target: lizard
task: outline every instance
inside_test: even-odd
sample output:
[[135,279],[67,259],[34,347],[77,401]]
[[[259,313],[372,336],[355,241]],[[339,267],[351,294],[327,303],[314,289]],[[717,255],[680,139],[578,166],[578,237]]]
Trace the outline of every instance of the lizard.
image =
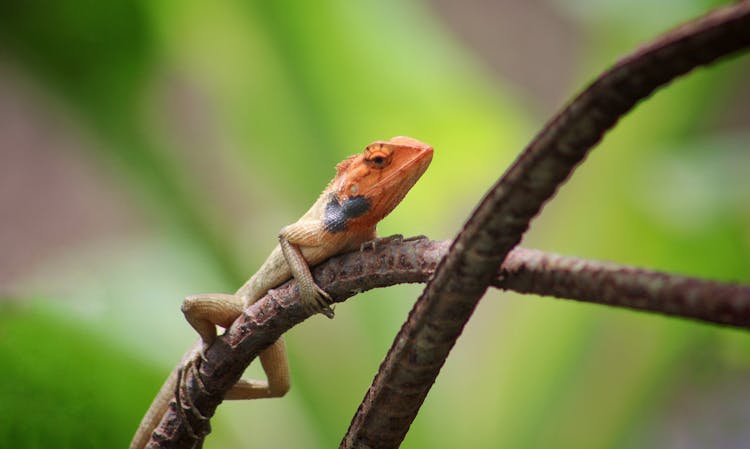
[[[143,418],[130,444],[130,449],[143,449],[167,409],[184,369],[198,352],[208,348],[217,336],[216,325],[227,329],[244,309],[260,299],[270,290],[292,278],[296,280],[303,305],[310,314],[321,313],[333,319],[332,298],[315,283],[309,268],[335,255],[361,248],[368,242],[376,241],[376,225],[395,208],[426,170],[432,160],[433,147],[410,137],[398,136],[385,141],[376,141],[366,146],[363,152],[348,157],[336,165],[336,175],[305,214],[295,223],[285,226],[278,233],[278,244],[258,270],[235,294],[204,294],[188,296],[183,303],[182,310],[187,320],[200,336],[199,340],[170,374]],[[282,397],[290,388],[289,368],[283,339],[281,338],[258,355],[268,380],[240,379],[225,396],[225,399],[252,399]]]

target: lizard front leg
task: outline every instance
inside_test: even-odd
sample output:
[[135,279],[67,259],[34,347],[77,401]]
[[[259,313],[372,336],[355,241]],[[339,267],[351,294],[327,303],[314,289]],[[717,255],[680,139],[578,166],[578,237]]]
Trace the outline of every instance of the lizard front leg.
[[333,301],[329,294],[317,285],[314,280],[307,261],[304,256],[300,247],[307,247],[311,252],[323,246],[325,242],[324,236],[329,235],[320,220],[301,220],[295,223],[282,228],[279,234],[279,242],[283,255],[298,286],[303,306],[311,313],[321,313],[329,318],[333,318],[334,314],[330,306]]

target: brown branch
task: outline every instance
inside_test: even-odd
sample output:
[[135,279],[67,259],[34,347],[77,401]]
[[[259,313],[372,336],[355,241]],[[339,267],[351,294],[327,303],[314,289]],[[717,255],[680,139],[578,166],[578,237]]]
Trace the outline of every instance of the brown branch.
[[360,406],[341,444],[341,448],[395,448],[399,446],[455,342],[506,256],[519,241],[534,217],[591,149],[618,120],[637,103],[668,82],[698,66],[707,64],[750,45],[750,1],[714,12],[667,34],[623,59],[604,73],[549,122],[483,199],[456,239],[409,315]]
[[520,292],[647,311],[660,314],[750,329],[750,286],[718,282],[641,269],[609,262],[594,261],[551,254],[536,250],[515,248],[507,257],[493,286]]
[[[750,329],[750,286],[740,286],[677,276],[613,264],[548,254],[540,251],[515,248],[493,281],[494,286],[505,289],[646,310],[657,313],[691,318]],[[258,352],[274,341],[284,332],[307,317],[299,305],[296,287],[293,281],[275,290],[253,306],[207,351],[197,371],[190,371],[180,392],[184,414],[179,412],[175,401],[156,432],[157,438],[147,447],[174,448],[192,447],[195,442],[183,420],[188,419],[193,432],[204,435],[208,432],[207,423],[194,416],[211,416],[226,391],[239,377]],[[314,270],[316,281],[340,303],[360,291],[407,282],[426,282],[450,247],[449,241],[431,241],[425,239],[379,246],[376,250],[343,255],[330,260]],[[195,405],[195,411],[189,410],[191,404]]]

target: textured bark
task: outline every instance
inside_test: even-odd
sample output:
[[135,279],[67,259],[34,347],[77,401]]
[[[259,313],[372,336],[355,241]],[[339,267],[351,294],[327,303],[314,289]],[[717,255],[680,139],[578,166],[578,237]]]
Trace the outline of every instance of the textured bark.
[[646,311],[667,315],[750,329],[750,286],[712,281],[636,268],[609,262],[594,261],[551,254],[535,250],[515,248],[502,265],[499,278],[493,282],[494,286],[522,293],[528,293]]
[[403,325],[360,406],[341,444],[340,448],[395,448],[399,446],[454,344],[507,254],[520,240],[534,217],[591,149],[616,122],[638,102],[672,80],[696,67],[710,63],[750,45],[750,1],[717,10],[705,17],[676,29],[621,60],[600,76],[547,124],[482,200],[457,237]]
[[[624,307],[750,329],[750,287],[684,277],[608,263],[561,256],[528,249],[517,248],[512,251],[492,282],[495,287],[517,291]],[[260,351],[276,340],[282,333],[308,317],[298,303],[298,292],[293,281],[271,292],[248,310],[205,354],[195,369],[187,372],[177,400],[173,400],[149,448],[187,448],[202,440],[209,430],[207,417],[212,416],[223,395]],[[383,245],[374,250],[335,257],[313,270],[317,282],[339,302],[369,289],[411,282],[426,282],[449,249],[450,241],[432,241],[424,239]]]

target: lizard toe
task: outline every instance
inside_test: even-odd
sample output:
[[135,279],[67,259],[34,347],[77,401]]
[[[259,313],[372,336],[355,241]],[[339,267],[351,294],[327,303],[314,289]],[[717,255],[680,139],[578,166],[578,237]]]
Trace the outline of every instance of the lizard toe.
[[319,287],[316,284],[316,298],[317,302],[321,304],[323,306],[327,306],[332,303],[334,302],[333,298],[324,290]]

